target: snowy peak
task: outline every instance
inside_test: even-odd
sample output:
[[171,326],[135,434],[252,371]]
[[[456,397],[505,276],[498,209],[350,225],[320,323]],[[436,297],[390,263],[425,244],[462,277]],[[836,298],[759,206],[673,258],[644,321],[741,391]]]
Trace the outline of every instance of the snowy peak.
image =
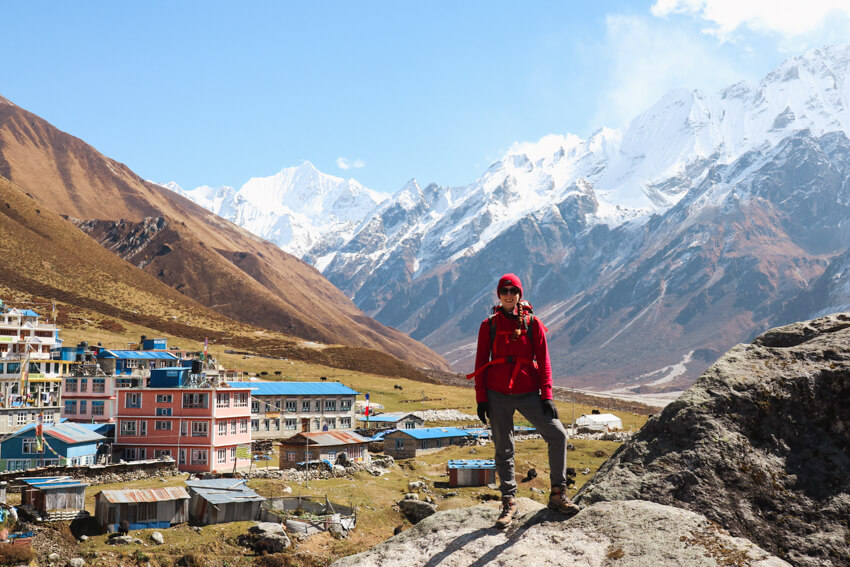
[[295,167],[286,168],[271,176],[250,178],[238,191],[226,186],[218,188],[203,186],[190,191],[183,190],[171,182],[165,186],[191,199],[211,211],[276,244],[284,250],[300,257],[330,234],[335,239],[348,238],[363,218],[380,203],[387,199],[386,195],[365,187],[353,179],[345,179],[321,173],[309,160]]

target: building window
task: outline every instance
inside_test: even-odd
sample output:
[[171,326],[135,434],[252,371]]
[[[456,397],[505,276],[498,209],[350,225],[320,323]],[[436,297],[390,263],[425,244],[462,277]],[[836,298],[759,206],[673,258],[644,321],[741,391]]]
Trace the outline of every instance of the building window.
[[79,415],[83,415],[87,413],[87,401],[85,400],[80,400],[79,403]]
[[244,392],[240,392],[235,394],[234,407],[248,407],[249,403],[249,398],[248,394]]
[[196,465],[206,465],[208,452],[204,449],[191,449],[191,464]]
[[92,393],[105,393],[105,378],[93,378],[92,381]]
[[180,435],[183,436],[188,436],[188,422],[182,420],[181,425],[181,431]]
[[396,439],[395,442],[395,448],[398,450],[402,450],[404,447],[404,441],[401,439]]
[[296,452],[294,451],[287,451],[287,461],[292,462],[296,461],[297,457]]
[[16,424],[19,426],[26,424],[28,422],[28,418],[26,413],[22,412],[16,414]]
[[86,378],[81,378],[80,381],[80,392],[87,392],[87,382],[88,382]]
[[297,410],[297,400],[286,400],[285,405],[285,411],[288,412],[296,412]]
[[77,400],[65,400],[64,405],[65,410],[65,414],[70,415],[75,415],[77,412]]
[[37,440],[34,438],[30,439],[23,439],[23,453],[33,454],[35,453],[39,453],[37,446]]
[[237,420],[232,420],[231,423],[231,433],[232,435],[236,435],[237,433]]
[[134,436],[137,434],[137,422],[133,420],[122,420],[120,430],[121,435]]
[[260,405],[259,401],[255,400],[252,400],[251,405],[251,413],[259,413],[260,411]]
[[125,404],[125,408],[141,408],[141,394],[137,392],[133,392],[131,393],[126,393]]
[[172,422],[167,420],[155,420],[155,430],[160,431],[172,431]]
[[252,419],[251,422],[251,430],[254,431],[259,431],[259,420],[257,419]]
[[421,449],[427,449],[428,447],[428,440],[422,440],[421,443]]
[[208,393],[183,393],[183,408],[208,408]]
[[285,429],[288,430],[295,430],[297,426],[297,420],[295,419],[286,419],[285,422]]
[[272,430],[276,431],[280,431],[280,419],[277,419],[277,418],[272,420]]
[[96,401],[92,401],[92,415],[104,415],[105,411],[105,401],[100,401],[94,400]]
[[236,447],[231,447],[230,450],[230,459],[231,461],[235,461],[236,459]]
[[351,427],[351,419],[348,417],[342,417],[344,418],[340,418],[340,428],[346,429]]
[[347,411],[351,409],[351,400],[341,400],[340,405],[341,405],[340,409],[342,410],[340,411]]
[[208,432],[208,422],[202,421],[198,422],[192,422],[192,437],[207,437],[209,433]]
[[311,404],[310,400],[303,400],[302,403],[302,412],[310,412]]
[[172,394],[157,394],[156,397],[156,403],[172,403],[173,399]]
[[133,387],[133,379],[125,378],[119,378],[121,379],[116,379],[116,388],[129,388]]
[[227,450],[224,448],[220,448],[218,449],[217,450],[217,463],[222,464],[227,462]]
[[227,434],[227,423],[224,421],[219,421],[218,424],[218,435],[221,436],[226,436]]
[[315,403],[315,410],[316,412],[320,412],[321,410],[321,402],[320,400],[316,400]]
[[78,380],[75,378],[67,378],[65,384],[65,392],[77,392],[77,386]]
[[171,416],[172,414],[172,408],[168,407],[160,407],[156,408],[156,415],[159,416]]
[[230,407],[230,397],[229,393],[220,392],[216,394],[216,408],[226,408]]
[[326,400],[325,403],[325,411],[336,411],[336,400]]
[[264,422],[264,430],[268,431],[269,429],[270,431],[270,419],[265,419]]
[[243,434],[248,433],[248,419],[243,419],[239,420],[239,432]]
[[172,458],[171,450],[165,449],[155,449],[154,452],[154,458],[158,459],[166,457]]
[[186,463],[186,449],[179,449],[179,464],[185,465]]

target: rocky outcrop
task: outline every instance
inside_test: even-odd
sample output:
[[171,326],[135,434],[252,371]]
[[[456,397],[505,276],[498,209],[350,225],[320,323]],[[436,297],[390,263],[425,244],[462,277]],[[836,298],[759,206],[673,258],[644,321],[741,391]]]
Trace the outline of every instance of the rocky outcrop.
[[795,565],[824,567],[850,564],[850,368],[850,314],[839,314],[770,330],[748,345],[737,345],[710,367],[691,389],[653,418],[611,457],[577,496],[577,502],[585,507],[599,502],[640,499],[700,512],[736,536],[745,537]]
[[519,498],[519,514],[506,532],[492,527],[499,510],[496,506],[487,504],[437,513],[423,520],[410,529],[363,553],[334,562],[333,567],[383,567],[517,565],[538,565],[574,567],[686,565],[692,567],[727,565],[758,567],[781,567],[789,564],[764,551],[749,541],[731,536],[716,524],[693,512],[649,502],[634,501],[601,503],[587,508],[569,520],[530,499]]

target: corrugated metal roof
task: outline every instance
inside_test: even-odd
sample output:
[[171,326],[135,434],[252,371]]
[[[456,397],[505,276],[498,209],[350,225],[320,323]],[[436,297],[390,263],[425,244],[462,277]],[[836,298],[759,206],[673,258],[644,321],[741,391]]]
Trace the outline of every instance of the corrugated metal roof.
[[353,444],[368,443],[370,440],[350,431],[335,430],[333,431],[311,432],[302,432],[286,440],[282,441],[282,445],[293,444],[304,445],[303,439],[309,439],[309,444],[320,446],[331,446],[343,444]]
[[416,439],[433,439],[437,438],[466,437],[471,436],[464,430],[454,427],[436,428],[423,428],[396,430],[387,434],[386,436],[401,434],[405,434]]
[[[44,435],[50,436],[69,444],[88,443],[86,442],[100,441],[106,438],[102,435],[91,430],[77,423],[65,421],[54,425],[43,425],[43,431]],[[36,424],[32,423],[14,432],[3,441],[30,432],[34,433]]]
[[214,479],[187,481],[186,484],[190,491],[196,493],[208,501],[214,504],[223,504],[233,502],[258,501],[263,501],[266,499],[259,495],[245,485],[246,480],[234,479]]
[[59,476],[55,477],[24,477],[16,479],[33,487],[45,490],[46,489],[53,489],[73,487],[84,487],[89,486],[89,484],[83,483],[78,480],[68,476]]
[[366,416],[357,418],[361,421],[387,422],[391,423],[396,422],[408,417],[412,417],[415,419],[422,420],[414,415],[409,413],[403,414],[391,414],[387,413],[373,416],[365,417]]
[[105,349],[98,354],[98,358],[138,359],[161,359],[178,360],[178,357],[169,352],[143,351],[110,350]]
[[251,387],[253,396],[307,396],[330,395],[357,395],[358,392],[338,382],[226,382],[233,387]]
[[167,501],[191,498],[184,487],[165,487],[163,488],[139,489],[109,490],[102,490],[99,494],[110,503],[131,503]]

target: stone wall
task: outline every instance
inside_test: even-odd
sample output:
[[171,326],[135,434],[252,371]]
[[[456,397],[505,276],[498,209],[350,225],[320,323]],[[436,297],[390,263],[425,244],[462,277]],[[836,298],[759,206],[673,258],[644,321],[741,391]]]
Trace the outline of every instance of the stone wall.
[[128,482],[154,477],[175,476],[181,474],[173,460],[150,460],[104,465],[76,466],[51,466],[23,471],[6,472],[0,473],[0,482],[9,482],[10,491],[15,490],[15,485],[20,485],[14,482],[18,477],[68,476],[95,485]]

